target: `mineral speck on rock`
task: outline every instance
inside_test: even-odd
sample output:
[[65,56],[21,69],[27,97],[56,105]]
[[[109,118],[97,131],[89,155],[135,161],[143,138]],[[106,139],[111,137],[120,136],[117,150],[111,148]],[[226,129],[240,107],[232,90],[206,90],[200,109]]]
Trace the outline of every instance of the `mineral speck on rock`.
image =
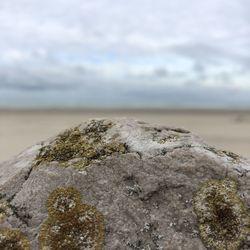
[[185,129],[154,125],[127,119],[93,119],[61,133],[57,136],[35,145],[9,161],[0,164],[0,249],[45,249],[56,250],[60,249],[123,250],[201,250],[207,249],[220,250],[250,250],[250,165],[249,161],[231,152],[216,149],[208,145],[201,139]]

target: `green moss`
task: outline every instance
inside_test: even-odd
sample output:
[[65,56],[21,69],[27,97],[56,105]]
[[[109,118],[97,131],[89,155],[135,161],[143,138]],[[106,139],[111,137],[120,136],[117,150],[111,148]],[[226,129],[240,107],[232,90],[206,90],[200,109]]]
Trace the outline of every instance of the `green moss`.
[[0,223],[3,223],[5,220],[10,214],[10,208],[8,202],[3,200],[0,200]]
[[0,249],[3,250],[31,250],[31,248],[29,242],[25,236],[18,230],[14,229],[10,229],[4,228],[5,229],[0,229]]
[[39,238],[39,250],[47,249],[66,250],[64,249],[78,250],[82,249],[97,250],[101,250],[104,242],[104,220],[103,216],[95,207],[85,204],[81,204],[80,197],[80,193],[72,187],[60,187],[53,191],[48,198],[48,220],[41,226]]
[[78,127],[64,131],[63,133],[58,135],[49,145],[42,147],[34,162],[33,166],[36,167],[53,161],[58,162],[64,167],[73,166],[78,169],[81,170],[86,166],[96,160],[102,159],[106,157],[115,153],[119,153],[121,154],[126,153],[126,144],[117,141],[105,142],[104,140],[104,136],[107,131],[112,125],[112,123],[101,120],[98,121],[91,121],[86,128],[82,130]]
[[211,249],[218,250],[234,250],[239,249],[240,246],[250,232],[250,216],[247,209],[237,194],[237,183],[231,179],[226,178],[222,180],[209,180],[203,183],[200,189],[194,196],[193,201],[194,208],[199,224],[200,235],[205,244]]

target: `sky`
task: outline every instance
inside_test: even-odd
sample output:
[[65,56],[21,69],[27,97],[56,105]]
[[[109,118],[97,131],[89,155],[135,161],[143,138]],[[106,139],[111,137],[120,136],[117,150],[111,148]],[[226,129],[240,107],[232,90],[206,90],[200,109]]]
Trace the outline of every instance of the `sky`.
[[0,0],[0,107],[250,107],[250,2],[246,0],[209,0],[205,1],[195,0],[89,0]]

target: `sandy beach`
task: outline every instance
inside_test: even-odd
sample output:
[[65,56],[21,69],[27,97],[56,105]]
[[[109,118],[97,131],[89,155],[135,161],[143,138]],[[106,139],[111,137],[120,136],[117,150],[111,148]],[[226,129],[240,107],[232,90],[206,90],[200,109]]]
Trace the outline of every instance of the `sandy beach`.
[[21,110],[23,111],[4,110],[0,111],[0,161],[6,160],[19,153],[28,147],[35,143],[55,135],[65,129],[78,124],[91,118],[96,118],[127,117],[154,123],[166,125],[182,127],[187,129],[204,138],[206,142],[220,149],[225,149],[239,154],[250,159],[250,111],[206,110],[144,110],[54,110]]

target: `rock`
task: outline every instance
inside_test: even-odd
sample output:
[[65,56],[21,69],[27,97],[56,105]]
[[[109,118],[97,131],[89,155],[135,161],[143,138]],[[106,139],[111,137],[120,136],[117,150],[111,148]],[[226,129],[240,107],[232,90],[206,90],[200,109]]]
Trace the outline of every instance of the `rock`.
[[208,146],[202,139],[184,129],[150,125],[143,122],[125,119],[107,120],[95,119],[68,130],[55,137],[35,145],[9,161],[0,164],[0,249],[16,249],[20,250],[33,249],[69,250],[73,249],[110,250],[114,249],[151,250],[199,250],[208,249],[223,250],[250,249],[250,162],[233,153]]

